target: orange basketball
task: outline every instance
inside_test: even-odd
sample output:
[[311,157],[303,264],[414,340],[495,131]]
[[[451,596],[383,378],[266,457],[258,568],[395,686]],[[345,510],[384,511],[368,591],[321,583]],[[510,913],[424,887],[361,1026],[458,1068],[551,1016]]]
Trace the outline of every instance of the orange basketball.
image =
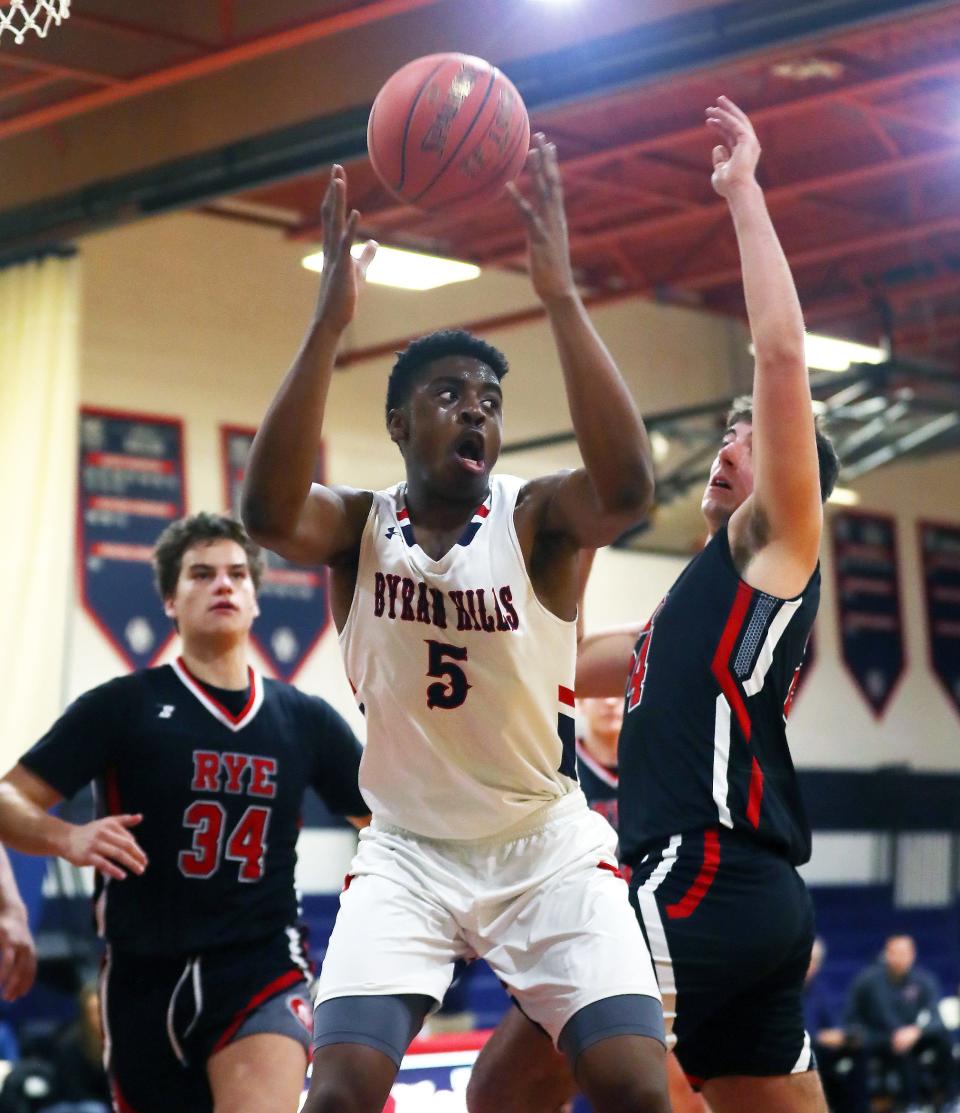
[[476,57],[453,52],[419,57],[398,70],[381,88],[371,110],[367,131],[369,156],[379,179],[398,199],[427,210],[481,205],[493,200],[521,170],[529,147],[530,131],[527,111],[515,86],[496,68]]

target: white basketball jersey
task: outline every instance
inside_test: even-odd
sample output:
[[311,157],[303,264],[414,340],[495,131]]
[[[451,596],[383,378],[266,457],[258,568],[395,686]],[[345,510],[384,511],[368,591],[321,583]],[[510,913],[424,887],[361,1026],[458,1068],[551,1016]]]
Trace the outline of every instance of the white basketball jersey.
[[418,546],[403,498],[404,484],[375,494],[362,537],[355,594],[340,640],[347,673],[368,722],[367,741],[360,769],[360,787],[377,820],[431,838],[475,839],[496,835],[521,824],[549,803],[578,789],[575,774],[573,694],[576,650],[575,622],[558,619],[537,599],[526,570],[513,518],[517,496],[525,481],[511,476],[492,476],[490,494],[458,540],[440,560],[434,561]]

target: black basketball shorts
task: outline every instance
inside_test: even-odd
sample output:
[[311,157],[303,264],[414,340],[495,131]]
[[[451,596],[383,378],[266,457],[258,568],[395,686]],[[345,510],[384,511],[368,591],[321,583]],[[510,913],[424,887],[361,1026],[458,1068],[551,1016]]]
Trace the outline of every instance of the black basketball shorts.
[[809,894],[794,867],[784,858],[763,848],[748,837],[719,827],[676,836],[653,846],[632,872],[630,896],[654,959],[669,1033],[671,1014],[676,1056],[695,1089],[714,1076],[769,1076],[796,1073],[816,1068],[802,1014],[802,992],[814,935],[813,912]]
[[206,1072],[207,1059],[230,1043],[252,1034],[275,1033],[289,1036],[304,1046],[306,1070],[312,1035],[312,1005],[309,981],[311,973],[299,932],[292,929],[264,939],[176,957],[131,955],[108,946],[101,973],[100,986],[108,1073],[116,1111],[124,1113],[212,1113],[213,1103]]

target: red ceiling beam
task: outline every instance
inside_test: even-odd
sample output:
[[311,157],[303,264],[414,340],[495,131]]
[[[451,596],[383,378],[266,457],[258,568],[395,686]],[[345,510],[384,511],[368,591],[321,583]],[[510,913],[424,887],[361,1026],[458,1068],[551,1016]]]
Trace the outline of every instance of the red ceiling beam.
[[[960,215],[912,227],[901,228],[819,247],[805,252],[793,253],[790,257],[791,266],[797,267],[835,257],[841,258],[882,247],[888,247],[926,237],[960,232]],[[523,310],[481,319],[461,326],[472,332],[482,334],[498,329],[513,327],[543,319],[544,313],[540,306],[532,306]],[[691,277],[678,276],[674,284],[678,289],[703,290],[739,281],[741,272],[738,266]],[[342,353],[336,362],[339,367],[384,356],[403,348],[412,337],[408,336]],[[583,299],[588,307],[610,304],[629,298],[649,295],[656,287],[647,287],[589,296]]]
[[[771,188],[765,191],[768,206],[774,208],[811,194],[838,190],[865,183],[898,176],[914,175],[960,158],[960,144],[941,149],[884,161]],[[654,219],[622,223],[598,232],[571,235],[571,250],[594,249],[610,242],[619,242],[625,239],[647,240],[653,237],[666,237],[681,231],[689,231],[725,217],[726,205],[721,200],[689,211]],[[497,253],[495,240],[493,253],[479,256],[478,261],[487,266],[503,265],[515,261],[523,252],[512,246],[518,237],[500,237],[500,244],[510,243],[511,249]],[[375,218],[369,224],[376,227]]]
[[[836,259],[845,259],[852,255],[895,246],[930,237],[946,235],[960,232],[960,215],[948,217],[844,240],[837,240],[805,250],[788,252],[788,258],[792,269],[796,270],[802,267]],[[689,290],[705,290],[739,282],[742,276],[739,265],[698,275],[679,276],[674,283],[677,287]]]
[[0,90],[0,102],[26,95],[56,83],[59,79],[51,75],[39,75],[33,78],[29,78],[19,83]]
[[101,73],[47,62],[33,58],[21,52],[16,54],[6,53],[0,56],[0,69],[7,67],[45,74],[54,78],[78,81],[101,86],[113,86],[120,83],[120,79]]
[[[867,310],[873,310],[875,302],[887,302],[894,306],[909,305],[917,301],[929,301],[941,297],[960,295],[960,274],[949,274],[926,280],[900,283],[893,286],[865,286],[861,292],[830,300],[813,300],[803,314],[808,322],[834,320],[861,313]],[[801,292],[801,302],[805,301]]]
[[209,51],[214,44],[170,31],[166,28],[158,28],[102,16],[98,16],[77,12],[75,8],[70,13],[70,24],[87,27],[93,30],[134,37],[154,42],[167,43],[202,51]]
[[0,122],[0,140],[37,129],[188,81],[226,70],[248,62],[412,11],[437,4],[441,0],[375,0],[360,8],[349,9],[282,31],[264,35],[228,48],[131,79],[115,87],[85,94]]

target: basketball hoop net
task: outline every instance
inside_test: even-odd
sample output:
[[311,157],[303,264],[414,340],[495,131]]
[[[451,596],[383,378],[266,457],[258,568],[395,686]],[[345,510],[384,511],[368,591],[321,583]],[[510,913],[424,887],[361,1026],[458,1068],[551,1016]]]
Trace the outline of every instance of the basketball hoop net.
[[13,33],[16,44],[21,44],[28,32],[34,32],[41,38],[45,37],[52,22],[58,25],[69,16],[70,0],[12,0],[8,3],[0,3],[0,40],[7,29]]

